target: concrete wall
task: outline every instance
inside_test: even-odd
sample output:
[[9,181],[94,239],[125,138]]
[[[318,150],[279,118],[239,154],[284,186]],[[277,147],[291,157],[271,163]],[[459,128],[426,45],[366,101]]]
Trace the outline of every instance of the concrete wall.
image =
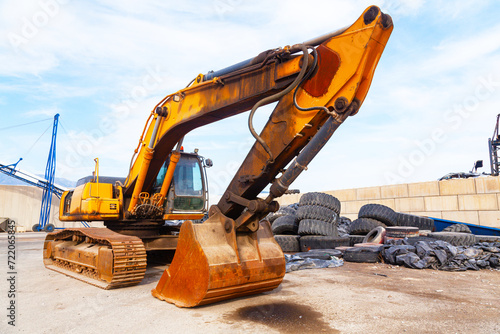
[[[336,197],[341,201],[342,207],[341,214],[352,219],[356,218],[361,206],[370,203],[382,204],[390,207],[397,211],[420,215],[459,221],[475,224],[500,228],[500,177],[482,177],[473,179],[463,179],[427,182],[330,191],[324,191]],[[42,192],[39,188],[28,186],[16,186],[0,185],[0,217],[8,217],[15,220],[18,226],[22,226],[29,230],[39,221]],[[57,227],[83,227],[80,222],[60,222],[57,218],[59,214],[59,199],[53,195],[50,222]],[[283,196],[279,201],[282,205],[295,203],[299,201],[301,194]],[[91,226],[103,226],[102,222],[93,222]]]
[[[33,225],[38,224],[40,212],[42,195],[43,191],[41,189],[31,186],[22,186],[0,185],[0,217],[7,217],[15,220],[17,226],[25,227],[27,231],[31,231]],[[83,225],[78,222],[62,222],[58,220],[59,210],[59,199],[53,195],[50,216],[50,223],[54,224],[57,227],[82,227]],[[98,222],[96,223],[92,223],[92,226],[102,226],[102,223]]]
[[[415,183],[342,190],[323,191],[338,198],[342,203],[341,215],[355,220],[361,206],[370,203],[382,204],[388,206],[397,211],[407,213],[458,221],[487,226],[500,228],[500,177],[481,177],[473,179],[461,179]],[[279,202],[283,205],[295,203],[300,199],[301,194],[283,196]]]

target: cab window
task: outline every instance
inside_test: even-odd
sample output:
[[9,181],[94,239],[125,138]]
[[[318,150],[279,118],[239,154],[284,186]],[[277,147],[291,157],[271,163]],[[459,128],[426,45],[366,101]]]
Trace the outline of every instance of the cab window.
[[201,196],[203,192],[202,178],[200,165],[198,159],[194,157],[184,157],[178,162],[175,170],[174,175],[175,192],[176,196]]

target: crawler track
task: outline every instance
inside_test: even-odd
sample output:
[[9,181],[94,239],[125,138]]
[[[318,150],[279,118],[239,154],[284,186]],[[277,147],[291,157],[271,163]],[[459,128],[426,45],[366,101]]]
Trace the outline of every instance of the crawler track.
[[[48,234],[44,244],[44,263],[47,268],[96,286],[105,289],[119,288],[138,284],[144,277],[147,261],[145,248],[140,238],[132,236],[128,236],[117,233],[105,228],[86,228],[84,229],[66,229],[62,231]],[[102,257],[106,254],[110,254],[106,260]]]

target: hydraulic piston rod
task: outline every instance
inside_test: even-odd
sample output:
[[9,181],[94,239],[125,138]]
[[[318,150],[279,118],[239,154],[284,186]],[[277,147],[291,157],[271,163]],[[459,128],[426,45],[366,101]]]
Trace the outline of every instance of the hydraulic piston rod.
[[[286,192],[293,181],[299,176],[301,172],[307,169],[307,166],[314,158],[324,146],[343,121],[343,119],[340,121],[332,116],[328,118],[328,119],[318,132],[303,149],[296,158],[286,170],[281,177],[274,182],[270,188],[270,195],[266,198],[266,202],[269,203],[275,198],[282,196]],[[347,115],[342,118],[346,119]]]

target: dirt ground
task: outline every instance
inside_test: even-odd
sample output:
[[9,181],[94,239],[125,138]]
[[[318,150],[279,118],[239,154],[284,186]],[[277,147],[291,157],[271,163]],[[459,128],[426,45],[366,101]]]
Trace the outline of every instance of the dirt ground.
[[[383,264],[367,264],[345,263],[343,267],[300,271],[287,274],[281,286],[272,292],[191,309],[182,309],[152,297],[151,292],[166,266],[160,263],[149,264],[144,281],[137,286],[115,290],[102,290],[44,268],[42,260],[43,233],[25,233],[16,235],[16,297],[8,298],[10,270],[7,266],[7,238],[4,232],[0,237],[0,310],[0,333],[221,333],[456,333],[500,333],[500,271],[450,272],[411,269]],[[11,300],[15,300],[15,327],[9,325],[8,308]]]

